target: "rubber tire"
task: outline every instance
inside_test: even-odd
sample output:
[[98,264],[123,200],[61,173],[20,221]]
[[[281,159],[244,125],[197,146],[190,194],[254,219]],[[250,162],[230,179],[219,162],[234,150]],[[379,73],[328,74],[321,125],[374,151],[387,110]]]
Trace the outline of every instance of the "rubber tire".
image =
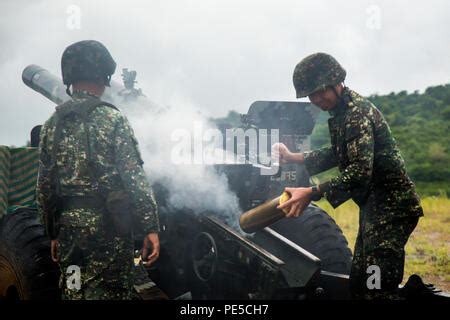
[[51,260],[50,251],[50,240],[45,234],[45,230],[43,225],[39,221],[36,210],[31,208],[20,208],[13,213],[6,215],[2,220],[0,224],[0,299],[23,300],[52,300],[60,298],[60,292],[58,288],[59,274],[60,274],[58,266]]
[[342,231],[333,218],[328,215],[325,211],[314,205],[310,205],[300,216],[296,218],[282,219],[271,226],[271,228],[311,253],[321,259],[321,269],[326,271],[344,274],[350,274],[352,259],[352,254],[347,241]]

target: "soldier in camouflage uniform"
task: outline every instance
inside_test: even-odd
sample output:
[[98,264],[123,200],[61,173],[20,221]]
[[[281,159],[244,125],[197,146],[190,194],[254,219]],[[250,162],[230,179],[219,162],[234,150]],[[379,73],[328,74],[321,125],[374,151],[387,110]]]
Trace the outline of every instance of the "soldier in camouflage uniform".
[[[404,246],[423,213],[414,185],[406,173],[405,164],[387,123],[380,111],[368,100],[343,85],[346,73],[339,63],[330,55],[323,53],[317,53],[304,58],[295,68],[293,79],[298,98],[308,96],[311,102],[331,114],[328,123],[332,146],[305,153],[291,153],[282,143],[274,146],[275,156],[279,157],[281,163],[304,163],[310,174],[314,175],[337,166],[341,175],[319,185],[308,188],[286,188],[292,198],[279,208],[289,208],[288,218],[298,216],[312,200],[316,201],[324,196],[334,208],[351,198],[360,206],[359,229],[355,247],[350,279],[350,286],[354,298],[397,298],[398,285],[402,282],[405,256]],[[370,290],[367,285],[369,274],[366,269],[372,265],[379,266],[381,274],[381,288]]]
[[[44,125],[40,137],[40,162],[37,189],[38,206],[51,240],[52,258],[61,264],[61,287],[64,299],[134,299],[133,280],[134,237],[144,238],[142,258],[152,264],[159,256],[159,223],[156,204],[151,188],[144,172],[138,146],[129,122],[115,107],[99,99],[114,72],[116,64],[106,48],[98,41],[81,41],[68,46],[62,55],[62,76],[72,100],[57,107],[56,111]],[[81,289],[73,288],[67,286],[67,268],[73,264],[81,268]],[[72,92],[68,89],[72,84]]]

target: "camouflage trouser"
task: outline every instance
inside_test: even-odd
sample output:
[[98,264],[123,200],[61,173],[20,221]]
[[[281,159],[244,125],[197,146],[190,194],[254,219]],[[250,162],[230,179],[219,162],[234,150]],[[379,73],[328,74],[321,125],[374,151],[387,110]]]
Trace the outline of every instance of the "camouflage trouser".
[[[398,299],[398,285],[402,282],[403,276],[405,256],[405,252],[404,248],[410,235],[417,225],[419,217],[405,217],[389,219],[385,219],[376,216],[368,217],[369,212],[364,212],[364,208],[360,213],[360,226],[355,246],[353,260],[350,277],[350,287],[353,298],[358,299]],[[374,288],[370,289],[367,283],[370,276],[376,273],[372,270],[367,268],[370,266],[378,266],[381,276],[379,289]]]
[[[131,299],[135,298],[133,291],[133,244],[130,238],[126,240],[118,237],[107,236],[102,223],[102,214],[84,209],[75,209],[64,212],[61,218],[61,225],[58,239],[60,244],[59,249],[61,273],[60,285],[64,299],[112,300],[121,299]],[[78,289],[73,277],[67,273],[67,268],[72,265],[80,267],[81,285]]]

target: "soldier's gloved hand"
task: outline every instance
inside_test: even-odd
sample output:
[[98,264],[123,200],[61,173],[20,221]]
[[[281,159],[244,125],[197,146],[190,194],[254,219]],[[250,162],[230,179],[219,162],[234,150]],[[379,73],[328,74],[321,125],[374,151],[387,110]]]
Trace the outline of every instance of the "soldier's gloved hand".
[[54,239],[56,240],[51,240],[51,257],[54,262],[59,262],[58,249],[59,244],[58,240]]
[[277,207],[279,209],[290,208],[288,214],[286,214],[286,217],[297,217],[307,208],[311,201],[311,197],[312,189],[310,188],[285,188],[285,192],[289,193],[291,195],[290,199]]
[[[149,266],[157,260],[159,256],[160,250],[160,245],[158,233],[149,233],[144,239],[143,243],[142,260],[146,261],[146,265]],[[151,249],[151,253],[152,254],[148,255],[150,251]]]

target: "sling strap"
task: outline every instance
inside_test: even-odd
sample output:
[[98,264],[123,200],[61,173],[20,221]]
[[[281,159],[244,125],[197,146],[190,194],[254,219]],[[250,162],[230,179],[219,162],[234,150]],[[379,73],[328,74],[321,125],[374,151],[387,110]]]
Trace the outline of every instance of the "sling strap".
[[90,113],[98,107],[103,106],[109,107],[118,110],[115,106],[96,98],[89,98],[81,103],[73,100],[70,100],[56,107],[55,118],[55,126],[51,159],[52,163],[51,178],[55,187],[55,192],[58,197],[61,197],[61,190],[59,172],[56,158],[60,143],[62,139],[63,120],[69,116],[75,114],[80,115],[85,131],[83,142],[85,147],[87,159],[89,175],[93,185],[97,184],[96,179],[96,175],[95,164],[93,160],[90,142],[90,136],[89,127],[87,123]]

